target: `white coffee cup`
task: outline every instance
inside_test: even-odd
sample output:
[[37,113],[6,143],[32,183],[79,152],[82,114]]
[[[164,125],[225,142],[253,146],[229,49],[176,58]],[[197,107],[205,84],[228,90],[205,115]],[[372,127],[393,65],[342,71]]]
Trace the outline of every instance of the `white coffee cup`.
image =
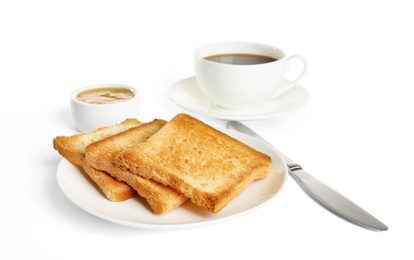
[[[264,44],[248,42],[221,42],[204,45],[198,48],[194,51],[194,58],[195,74],[197,82],[201,90],[206,96],[210,98],[213,104],[224,109],[235,110],[247,110],[256,108],[273,98],[282,94],[291,88],[301,79],[305,72],[307,67],[306,59],[299,55],[295,55],[287,57],[284,51],[276,47]],[[227,54],[244,54],[270,57],[276,60],[266,63],[242,65],[222,63],[205,59],[207,57],[225,55]],[[304,64],[303,69],[297,78],[291,81],[289,86],[282,86],[282,82],[289,63],[297,59],[301,60]]]
[[[137,89],[128,85],[120,84],[99,84],[97,85],[93,85],[81,88],[73,92],[70,97],[70,100],[72,116],[77,127],[80,132],[89,132],[102,127],[114,125],[120,123],[129,118],[137,118],[138,116],[140,101],[140,96]],[[77,98],[78,94],[88,90],[104,88],[110,88],[122,88],[127,89],[134,93],[134,96],[130,99],[118,103],[102,104],[91,104],[79,101]]]

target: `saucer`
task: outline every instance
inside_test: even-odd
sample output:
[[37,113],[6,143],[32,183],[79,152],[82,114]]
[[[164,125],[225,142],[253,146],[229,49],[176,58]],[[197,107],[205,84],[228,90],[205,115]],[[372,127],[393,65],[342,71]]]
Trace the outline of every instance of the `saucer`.
[[[236,111],[223,109],[214,105],[208,97],[203,94],[198,85],[194,76],[179,81],[170,87],[168,95],[171,100],[179,106],[192,112],[220,119],[233,120],[249,120],[264,119],[282,115],[306,104],[310,98],[310,94],[308,90],[299,84],[293,87],[281,95],[269,101],[257,108],[250,110]],[[286,86],[292,81],[284,79],[282,84]]]

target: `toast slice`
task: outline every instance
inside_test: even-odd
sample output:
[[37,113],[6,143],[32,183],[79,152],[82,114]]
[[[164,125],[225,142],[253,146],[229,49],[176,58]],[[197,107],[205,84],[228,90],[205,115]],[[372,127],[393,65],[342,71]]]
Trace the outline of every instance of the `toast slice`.
[[143,123],[135,119],[127,119],[119,124],[100,128],[91,132],[72,135],[73,136],[58,136],[53,139],[53,146],[65,159],[74,164],[81,166],[87,174],[97,185],[103,192],[108,199],[112,201],[123,201],[135,196],[136,192],[128,185],[123,182],[121,182],[104,172],[92,169],[91,169],[85,165],[84,160],[86,147],[90,144],[133,127],[141,125]]
[[115,159],[117,154],[127,149],[133,148],[146,141],[151,136],[164,126],[168,122],[163,120],[156,119],[153,121],[133,128],[91,144],[86,148],[85,161],[87,165],[94,169],[104,171],[119,180],[125,182],[135,189],[139,195],[146,199],[155,214],[160,215],[171,211],[185,202],[187,198],[173,189],[164,185],[149,179],[133,174],[129,171],[123,170],[115,165]]
[[110,175],[102,171],[96,170],[89,166],[83,161],[82,167],[84,171],[97,185],[102,191],[107,199],[111,201],[118,202],[127,200],[136,196],[136,193],[134,189],[125,183],[117,180]]
[[268,173],[273,162],[270,157],[219,131],[186,114],[178,114],[161,129],[144,143],[134,148],[119,153],[116,158],[116,164],[121,168],[143,177],[152,179],[171,187],[190,198],[192,202],[206,209],[211,212],[216,213],[223,209],[230,201],[236,197],[250,184],[256,179],[264,178]]

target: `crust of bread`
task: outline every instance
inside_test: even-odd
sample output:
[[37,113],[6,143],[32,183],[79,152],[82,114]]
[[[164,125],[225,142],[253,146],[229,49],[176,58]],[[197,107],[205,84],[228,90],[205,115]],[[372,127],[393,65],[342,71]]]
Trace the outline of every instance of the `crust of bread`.
[[[91,132],[72,135],[73,136],[58,136],[53,139],[53,147],[66,159],[70,162],[79,166],[84,167],[84,160],[86,147],[92,143],[134,127],[144,124],[136,119],[127,119],[119,124],[100,128]],[[112,201],[123,201],[133,197],[136,195],[135,191],[125,183],[121,182],[104,172],[94,171],[86,166],[85,171],[103,192],[108,199]]]
[[126,171],[130,171],[135,174],[164,184],[173,188],[188,197],[193,202],[211,212],[216,213],[223,209],[228,203],[236,197],[250,184],[256,179],[264,178],[268,173],[273,162],[270,157],[186,114],[179,114],[153,135],[144,143],[136,147],[119,153],[116,158],[116,165]]
[[99,188],[109,200],[114,201],[124,201],[136,196],[136,191],[127,184],[116,179],[104,172],[94,169],[88,165],[84,160],[82,167],[85,172],[96,184]]
[[160,215],[171,211],[185,202],[187,198],[173,189],[157,182],[134,174],[127,170],[123,170],[115,165],[115,159],[118,153],[128,149],[134,148],[147,140],[151,136],[161,129],[167,122],[167,121],[157,119],[153,121],[130,129],[91,144],[86,148],[85,159],[88,166],[106,172],[117,179],[121,181],[125,182],[135,189],[140,196],[146,199],[155,214]]
[[72,135],[73,136],[58,136],[53,139],[53,147],[64,157],[69,161],[77,165],[82,166],[84,158],[85,152],[86,147],[90,144],[133,127],[140,126],[138,125],[144,124],[136,119],[126,119],[126,120],[116,125],[104,127],[98,129],[91,132]]

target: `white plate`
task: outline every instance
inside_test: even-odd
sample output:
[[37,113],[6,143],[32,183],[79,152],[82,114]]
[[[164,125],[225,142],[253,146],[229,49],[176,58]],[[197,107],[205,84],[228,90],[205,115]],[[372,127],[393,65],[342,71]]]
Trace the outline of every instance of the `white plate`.
[[[283,115],[306,104],[310,98],[310,94],[308,90],[300,85],[297,85],[293,87],[285,93],[269,101],[258,108],[246,111],[233,111],[224,109],[213,105],[209,98],[202,93],[196,81],[195,77],[190,77],[177,82],[170,87],[168,95],[171,100],[179,106],[192,112],[220,119],[235,120],[252,120],[269,118]],[[291,82],[285,78],[282,86],[286,86]]]
[[255,181],[249,186],[236,198],[229,203],[223,210],[216,214],[211,213],[197,206],[189,201],[171,212],[160,216],[154,215],[145,200],[139,196],[122,202],[112,202],[105,198],[99,189],[94,185],[81,168],[69,162],[65,159],[62,159],[57,169],[57,180],[60,187],[64,194],[76,205],[82,209],[100,218],[119,224],[132,227],[147,229],[179,229],[190,228],[219,223],[233,219],[244,215],[264,205],[278,193],[285,180],[287,169],[284,160],[276,151],[266,144],[254,138],[233,130],[223,129],[218,129],[254,148],[267,154],[273,159],[273,163],[271,171],[267,177],[263,179]]

